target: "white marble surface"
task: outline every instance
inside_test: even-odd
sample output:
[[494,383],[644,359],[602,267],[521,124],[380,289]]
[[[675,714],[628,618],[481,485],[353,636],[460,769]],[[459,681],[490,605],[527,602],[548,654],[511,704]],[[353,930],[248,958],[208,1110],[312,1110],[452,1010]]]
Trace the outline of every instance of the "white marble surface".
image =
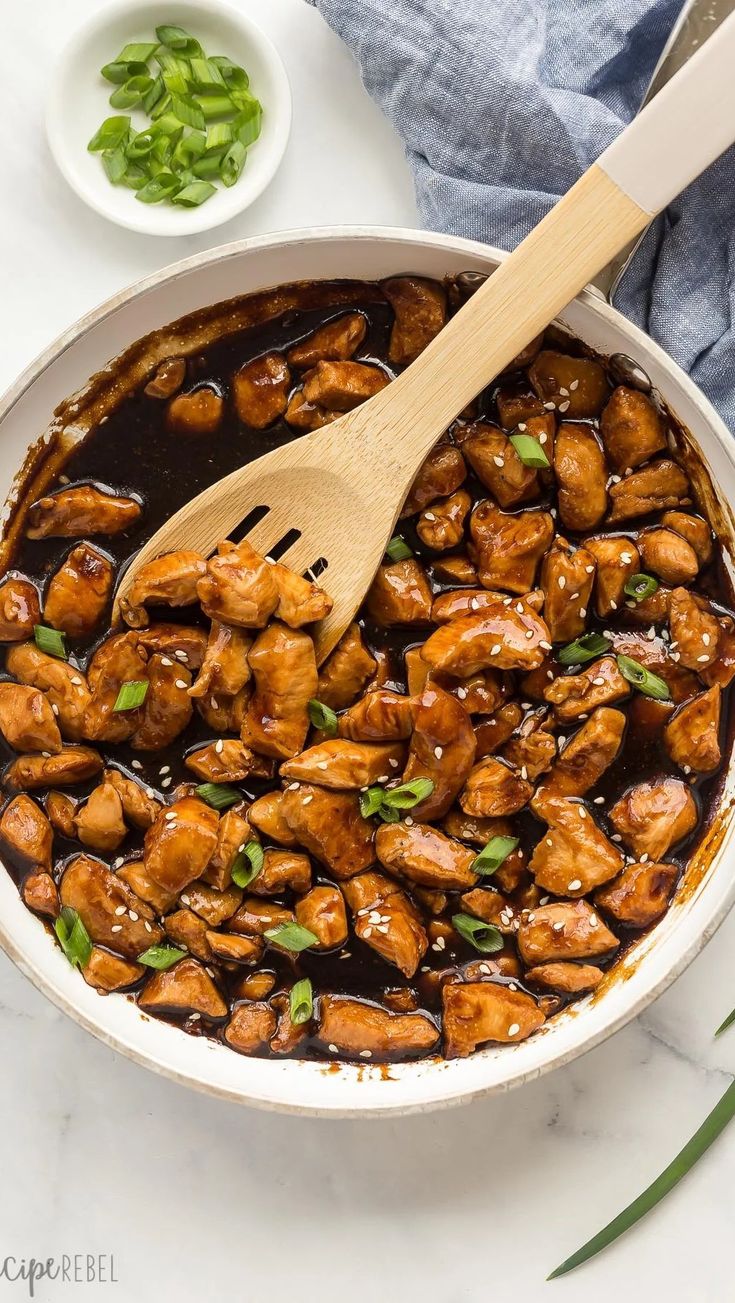
[[[713,1043],[712,1031],[735,1000],[735,919],[730,918],[707,950],[668,994],[634,1024],[577,1064],[516,1093],[445,1113],[383,1122],[322,1122],[260,1114],[195,1095],[117,1057],[57,1012],[0,956],[0,1115],[4,1118],[0,1194],[0,1256],[114,1253],[117,1285],[40,1285],[35,1296],[44,1303],[78,1297],[134,1303],[211,1298],[352,1301],[423,1298],[429,1303],[486,1303],[491,1298],[597,1300],[666,1298],[671,1303],[721,1303],[732,1298],[732,1173],[735,1127],[655,1215],[611,1251],[572,1277],[546,1285],[544,1275],[653,1177],[697,1126],[735,1073],[735,1034]],[[287,160],[271,188],[249,212],[209,236],[165,242],[117,230],[84,208],[56,173],[41,133],[45,77],[64,34],[96,0],[35,0],[2,8],[6,76],[3,197],[0,206],[0,298],[3,320],[0,389],[65,325],[112,291],[171,260],[214,243],[272,229],[339,221],[413,224],[415,218],[410,179],[398,144],[362,90],[350,60],[333,35],[300,0],[249,0],[249,7],[279,44],[293,82],[296,124]],[[0,1298],[26,1298],[24,1286],[0,1280]]]

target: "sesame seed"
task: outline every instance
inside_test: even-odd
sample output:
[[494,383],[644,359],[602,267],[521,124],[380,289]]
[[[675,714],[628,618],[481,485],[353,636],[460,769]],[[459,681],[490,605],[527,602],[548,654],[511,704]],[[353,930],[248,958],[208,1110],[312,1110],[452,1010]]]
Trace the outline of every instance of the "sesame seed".
[[275,565],[276,563],[275,559],[268,555],[263,559],[270,565]]
[[582,884],[580,879],[574,879],[568,884],[567,891],[576,891],[580,889]]
[[500,467],[503,467],[504,463],[504,459],[499,455],[495,455],[493,458],[495,464]]
[[561,575],[557,578],[558,587],[563,590],[566,585],[566,580],[565,576]]
[[545,410],[550,411],[554,411],[556,406],[554,402],[549,401],[549,402],[544,403]]
[[534,630],[530,629],[526,631],[525,635],[526,639],[532,639],[534,636]]
[[598,676],[591,681],[596,686],[604,686],[605,682],[604,676]]
[[[548,437],[546,432],[542,431],[538,436],[538,440],[541,445],[546,444]],[[521,428],[519,425],[519,429]]]
[[145,788],[146,796],[150,799],[155,799],[155,791],[151,787]]
[[441,746],[437,745],[434,749],[434,755],[437,759],[441,759],[443,754],[443,750]]
[[534,912],[529,912],[526,920],[528,923],[532,923],[535,919],[536,916]]
[[515,1036],[520,1030],[520,1025],[517,1023],[513,1023],[508,1026],[507,1032],[508,1036]]
[[708,654],[704,654],[697,657],[697,661],[700,663],[706,662],[710,659]]
[[579,613],[580,617],[584,619],[585,617],[586,619],[587,612],[587,608],[585,607],[581,607]]
[[52,703],[52,710],[54,714],[54,715],[58,716],[59,714],[59,708],[57,704],[56,703]]
[[364,1049],[359,1052],[360,1057],[367,1059],[372,1058],[372,1052],[368,1049]]
[[702,641],[705,646],[709,646],[711,641],[710,636],[707,632],[702,635]]
[[172,811],[168,811],[164,816],[164,819],[169,822],[175,820],[176,816],[176,813]]
[[143,764],[139,760],[135,759],[131,761],[131,767],[138,771],[143,769]]
[[552,647],[551,643],[546,640],[539,640],[539,645],[542,649],[546,650],[551,651]]
[[313,795],[309,794],[303,798],[302,803],[305,806],[313,800]]
[[[394,758],[389,758],[389,765],[393,768],[399,768],[399,761]],[[466,696],[466,690],[464,690],[465,694]]]
[[554,848],[553,847],[553,843],[552,838],[548,837],[545,839],[547,846]]
[[476,611],[480,605],[479,601],[476,597],[472,597],[469,604],[471,609]]
[[159,773],[162,777],[167,774],[170,773],[170,766],[165,765],[160,768]]
[[598,919],[596,915],[592,914],[589,918],[588,923],[590,928],[593,929],[597,928],[598,924]]
[[329,1051],[335,1053],[339,1053],[337,1045],[330,1043],[328,1046]]
[[500,653],[501,649],[501,644],[495,644],[490,650],[490,654],[494,656]]
[[618,609],[618,603],[611,599],[610,602],[610,608],[614,611]]
[[299,782],[293,782],[287,786],[286,790],[298,790],[299,786]]
[[130,909],[129,914],[130,919],[134,922],[139,920],[139,915],[134,911]]
[[151,924],[146,920],[144,920],[144,927],[149,933],[153,931]]
[[620,554],[620,560],[621,564],[629,565],[632,561],[632,553],[625,551]]
[[118,933],[122,931],[122,924],[115,924],[110,929],[112,933]]
[[122,916],[127,912],[127,908],[125,905],[121,905],[115,908],[115,914],[118,916]]
[[516,606],[516,610],[519,615],[525,615],[525,610],[523,604],[519,601]]
[[363,935],[365,939],[369,938],[372,934],[372,927],[369,926],[364,929]]
[[605,803],[604,802],[605,798],[603,796],[599,796],[596,798],[594,798],[594,804],[600,805]]
[[461,700],[465,700],[468,694],[468,690],[462,686],[457,689],[457,697]]
[[587,565],[589,566],[585,566],[585,573],[590,574],[594,573],[594,569],[595,569],[594,565]]
[[610,837],[613,842],[620,843],[622,840],[622,836],[619,834],[614,834]]
[[124,857],[120,856],[121,857],[116,858],[113,864],[113,868],[116,869],[120,868],[124,862]]
[[579,385],[579,381],[580,380],[576,379],[571,382],[569,387],[571,391],[576,391]]
[[527,427],[526,423],[519,423],[517,427],[520,433],[526,431]]
[[642,864],[646,863],[649,859],[649,853],[645,853],[641,855],[640,860],[639,862]]
[[51,753],[47,751],[42,751],[41,754],[43,758],[50,758]]
[[549,901],[550,897],[548,895],[543,897],[542,897],[539,902],[540,907],[541,906],[545,906]]
[[163,656],[161,658],[161,664],[164,666],[169,667],[173,665],[173,661],[169,657]]
[[559,404],[558,409],[560,413],[564,413],[568,410],[571,402],[567,399],[565,401]]
[[523,765],[520,770],[521,778],[525,781],[528,777],[528,773],[527,766]]
[[181,679],[176,679],[175,684],[176,688],[181,689],[186,689],[187,685],[185,681]]
[[573,601],[578,599],[580,595],[578,591],[571,594],[570,593],[569,601]]
[[78,675],[73,675],[70,680],[73,685],[77,686],[82,684],[82,678]]
[[491,975],[492,971],[490,967],[487,963],[481,963],[479,966],[478,971],[484,975]]
[[407,815],[403,823],[407,826],[414,826],[414,820],[411,815]]
[[436,518],[435,514],[430,512],[426,512],[423,518],[427,521],[434,522]]
[[561,932],[564,927],[563,921],[557,921],[552,924],[552,929],[556,932]]
[[687,775],[691,772],[691,768],[692,767],[687,764],[686,764],[682,766],[683,770],[683,772]]
[[316,763],[316,768],[323,771],[327,770],[328,766],[328,761],[322,761]]
[[587,812],[584,806],[579,806],[579,815],[580,819],[585,819],[587,816]]
[[560,387],[559,392],[560,396],[565,397],[569,397],[569,390],[564,387]]
[[180,649],[174,652],[174,656],[180,661],[186,663],[188,662],[188,657],[187,653]]

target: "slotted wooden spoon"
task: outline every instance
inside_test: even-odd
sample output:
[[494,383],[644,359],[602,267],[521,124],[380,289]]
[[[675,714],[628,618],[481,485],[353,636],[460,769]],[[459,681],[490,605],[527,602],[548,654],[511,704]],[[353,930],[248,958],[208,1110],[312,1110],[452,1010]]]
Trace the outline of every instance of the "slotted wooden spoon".
[[371,400],[323,428],[292,442],[229,474],[177,511],[138,553],[121,579],[114,611],[142,565],[162,553],[186,547],[208,555],[257,507],[268,511],[246,536],[255,549],[266,556],[294,529],[300,534],[279,558],[301,573],[322,557],[328,564],[322,581],[334,600],[334,609],[316,630],[320,662],[335,645],[360,606],[390,539],[403,500],[422,460],[455,417],[651,219],[735,139],[735,16],[731,16],[587,171],[404,373]]

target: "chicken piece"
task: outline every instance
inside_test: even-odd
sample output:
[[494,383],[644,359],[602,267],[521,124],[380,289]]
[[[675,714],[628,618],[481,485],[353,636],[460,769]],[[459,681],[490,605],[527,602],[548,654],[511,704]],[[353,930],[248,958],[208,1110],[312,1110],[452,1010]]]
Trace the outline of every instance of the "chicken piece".
[[263,628],[274,612],[279,600],[279,592],[273,571],[275,567],[270,565],[244,539],[238,544],[223,543],[219,545],[218,553],[206,562],[206,573],[197,581],[197,595],[205,614],[211,619],[236,626]]
[[608,398],[609,388],[604,369],[598,362],[585,358],[575,357],[553,350],[541,350],[528,372],[533,388],[544,403],[553,402],[569,422],[599,416]]
[[677,532],[664,528],[657,527],[644,531],[639,535],[638,544],[645,571],[652,573],[668,584],[679,585],[689,583],[695,579],[699,569],[698,558],[693,548]]
[[265,850],[262,870],[250,885],[250,890],[253,894],[263,896],[272,896],[281,895],[287,888],[299,894],[309,892],[312,882],[311,863],[307,855],[286,850],[270,848]]
[[460,436],[462,453],[483,485],[489,490],[500,507],[506,509],[538,497],[540,489],[538,471],[524,464],[506,434],[496,427],[484,422],[478,422],[465,428]]
[[121,598],[120,607],[123,618],[131,628],[142,628],[149,624],[149,617],[145,608],[147,604],[180,607],[197,603],[197,583],[205,573],[207,566],[205,558],[196,551],[180,550],[162,555],[142,566],[125,596]]
[[88,962],[81,969],[85,981],[98,990],[108,993],[128,988],[140,980],[146,970],[143,966],[121,958],[98,946],[93,946]]
[[226,810],[222,815],[216,828],[216,846],[203,874],[205,881],[221,892],[230,889],[232,869],[238,856],[252,838],[249,820],[244,817],[244,807],[239,804]]
[[274,841],[290,848],[298,845],[297,839],[291,830],[283,813],[284,792],[272,791],[266,793],[253,802],[248,811],[248,822],[260,832],[267,841]]
[[47,814],[54,831],[60,835],[70,839],[76,837],[75,820],[78,801],[65,793],[56,791],[50,791],[46,794],[44,802]]
[[242,629],[230,626],[213,619],[203,661],[196,680],[189,690],[189,695],[194,698],[220,693],[227,696],[235,696],[252,678],[247,655],[253,642],[251,636]]
[[234,403],[239,420],[250,428],[262,430],[273,424],[286,411],[291,380],[289,368],[283,356],[277,352],[269,352],[250,361],[233,374],[231,382]]
[[410,697],[385,688],[379,688],[367,692],[361,699],[341,715],[338,722],[340,735],[356,741],[385,741],[405,739],[410,736],[413,728],[413,711]]
[[735,622],[729,617],[724,617],[719,620],[720,630],[718,642],[717,658],[708,666],[702,665],[698,673],[707,686],[717,684],[724,689],[729,685],[735,676]]
[[554,467],[557,483],[559,516],[565,527],[576,532],[585,532],[595,528],[604,518],[608,503],[607,492],[608,471],[602,449],[594,432],[587,426],[563,423],[557,434],[554,456]]
[[600,429],[607,456],[615,472],[621,474],[646,462],[656,453],[666,448],[666,432],[662,418],[649,397],[637,390],[622,385],[615,388],[603,411],[600,423]]
[[163,916],[168,913],[177,900],[178,893],[165,890],[155,883],[147,874],[143,860],[135,860],[125,864],[117,871],[117,875],[132,891],[138,898],[151,906],[155,914]]
[[85,484],[58,491],[40,499],[28,509],[26,537],[30,539],[41,539],[55,537],[75,537],[91,534],[115,535],[128,530],[139,520],[142,510],[140,503],[134,499],[103,492],[91,485]]
[[267,931],[295,921],[294,912],[275,902],[263,900],[251,896],[245,898],[235,914],[226,925],[227,930],[241,935],[263,937]]
[[553,894],[575,897],[581,896],[617,875],[623,867],[624,859],[620,851],[601,831],[584,805],[577,800],[547,794],[546,789],[538,789],[532,805],[534,812],[548,823],[547,833],[538,841],[528,865],[538,887]]
[[471,771],[459,798],[460,806],[466,814],[488,818],[501,817],[517,812],[527,804],[533,793],[533,786],[508,764],[493,756],[487,756],[478,762]]
[[364,645],[359,625],[353,622],[349,627],[319,672],[317,698],[321,703],[337,711],[352,705],[375,672],[377,662]]
[[719,622],[711,611],[699,603],[692,594],[682,587],[677,587],[670,593],[668,603],[671,644],[676,646],[680,662],[684,667],[700,673],[717,659],[719,649],[721,630]]
[[717,684],[680,707],[665,727],[664,738],[667,751],[673,761],[685,772],[708,773],[717,768],[722,758],[719,740],[721,690]]
[[369,867],[376,859],[373,845],[374,831],[372,824],[361,816],[357,794],[345,792],[331,792],[315,786],[291,783],[283,795],[282,812],[298,843],[329,869],[337,879],[345,879]]
[[421,647],[421,657],[434,670],[466,678],[488,668],[495,670],[521,669],[526,670],[537,668],[543,663],[546,651],[551,649],[548,629],[544,621],[524,603],[506,604],[500,599],[494,607],[480,613],[456,619],[439,627]]
[[302,750],[309,727],[308,702],[317,695],[318,680],[314,644],[308,634],[298,630],[289,630],[285,625],[274,621],[257,638],[249,654],[249,662],[254,675],[256,687],[248,705],[241,729],[242,740],[255,751],[280,759],[287,759],[296,755]]
[[4,808],[0,822],[0,837],[5,844],[11,847],[14,852],[33,865],[50,871],[53,835],[51,823],[43,811],[31,797],[21,794],[12,799]]
[[666,682],[673,701],[680,704],[698,692],[700,686],[695,675],[678,661],[674,660],[670,649],[673,645],[656,636],[651,638],[649,629],[647,633],[629,632],[612,630],[613,651],[617,655],[629,656],[660,677]]
[[697,806],[687,784],[678,779],[669,776],[637,784],[626,792],[610,810],[609,817],[616,831],[637,858],[644,856],[653,861],[659,861],[673,845],[687,837],[696,827],[698,820]]
[[476,888],[459,897],[462,909],[479,919],[496,927],[503,935],[512,936],[517,928],[517,920],[513,905],[498,891],[493,888]]
[[268,1004],[261,1001],[255,1001],[238,1005],[234,1010],[224,1030],[225,1041],[236,1051],[250,1055],[267,1050],[270,1041],[276,1032],[277,1020],[276,1013]]
[[424,545],[436,551],[443,551],[457,546],[463,541],[465,520],[472,506],[472,499],[465,490],[461,489],[446,499],[434,501],[421,514],[416,526],[417,533]]
[[84,736],[92,740],[119,743],[129,740],[139,726],[143,716],[141,708],[116,712],[115,707],[123,683],[148,680],[147,654],[140,648],[135,632],[114,635],[105,640],[96,650],[89,664],[87,674],[91,700],[85,712],[83,723]]
[[426,1054],[436,1046],[440,1034],[428,1016],[418,1013],[398,1014],[358,999],[335,995],[322,995],[319,1001],[318,1033],[320,1040],[334,1052],[350,1057],[367,1059],[398,1061]]
[[90,695],[85,676],[69,663],[40,651],[32,641],[11,646],[6,654],[6,670],[22,683],[39,689],[46,695],[65,738],[75,741],[82,737],[86,712],[90,702]]
[[414,807],[411,814],[420,821],[438,819],[448,811],[470,772],[475,756],[476,743],[471,723],[463,705],[437,686],[430,683],[412,703],[414,727],[403,782],[409,782],[419,778],[428,778],[433,784],[433,790],[427,798]]
[[156,972],[148,981],[138,998],[138,1006],[146,1012],[159,1013],[197,1013],[207,1020],[220,1020],[227,1016],[228,1008],[215,983],[201,964],[194,958],[184,958],[167,970]]
[[146,790],[135,779],[127,777],[120,770],[109,768],[104,771],[103,778],[105,783],[113,787],[120,799],[123,815],[128,822],[138,829],[145,830],[151,826],[161,811],[161,803],[149,795]]
[[179,394],[169,402],[166,412],[166,428],[172,433],[187,436],[201,436],[214,434],[220,426],[224,410],[224,400],[210,385],[204,385],[186,394]]
[[619,536],[604,535],[585,541],[585,550],[591,554],[596,564],[595,587],[595,608],[598,616],[604,619],[623,607],[628,600],[624,590],[626,582],[641,571],[641,559],[637,548],[631,539]]
[[120,796],[112,783],[104,782],[92,791],[88,799],[80,808],[75,817],[76,835],[81,843],[93,850],[108,853],[115,851],[127,835],[127,828],[123,818],[123,810]]
[[606,707],[598,707],[562,750],[559,758],[544,782],[543,790],[545,795],[556,797],[571,796],[581,796],[594,787],[620,752],[626,727],[626,716],[620,711]]
[[160,943],[163,931],[154,920],[153,912],[146,903],[140,900],[119,876],[110,871],[103,863],[86,855],[76,855],[67,865],[60,882],[60,897],[62,905],[76,909],[92,941],[104,945],[130,959],[135,959],[151,946]]
[[146,832],[144,844],[144,860],[146,872],[159,886],[171,891],[180,891],[204,873],[214,853],[217,842],[218,812],[194,796],[186,796],[176,802],[158,816],[155,822]]
[[277,1016],[277,1024],[275,1033],[270,1042],[270,1049],[273,1054],[292,1054],[303,1040],[310,1034],[309,1020],[303,1023],[293,1023],[291,1019],[290,1006],[290,996],[283,991],[273,997],[271,1004]]
[[256,937],[221,933],[210,929],[206,935],[208,944],[216,959],[228,963],[252,965],[258,963],[262,957],[265,946],[263,941]]
[[488,1042],[511,1043],[524,1040],[545,1023],[545,1017],[535,1000],[528,994],[494,982],[446,983],[442,990],[444,1048],[447,1059],[467,1057],[480,1045]]
[[574,550],[564,538],[557,536],[551,549],[547,553],[542,563],[540,583],[545,594],[544,617],[552,642],[571,642],[584,632],[595,575],[596,563],[594,555],[583,546]]
[[555,426],[555,419],[552,412],[547,412],[544,404],[532,390],[523,377],[511,383],[501,385],[496,392],[496,405],[500,422],[504,430],[511,431],[521,424],[527,424],[529,420],[539,420],[549,416]]
[[0,586],[0,642],[20,642],[32,637],[34,626],[41,621],[38,591],[29,581],[10,576]]
[[88,638],[100,622],[110,597],[114,576],[114,569],[110,560],[86,543],[80,543],[68,554],[61,567],[52,578],[47,590],[44,605],[44,623],[64,631],[70,638]]
[[194,626],[162,622],[146,626],[136,634],[138,646],[146,653],[156,653],[179,661],[194,673],[203,665],[208,642],[207,634],[204,629]]
[[243,890],[232,883],[223,890],[218,890],[200,879],[190,884],[181,898],[181,903],[200,917],[213,929],[219,927],[235,914],[243,899]]
[[[508,691],[507,678],[492,670],[484,670],[466,679],[456,679],[451,676],[429,674],[429,682],[426,686],[439,687],[441,682],[448,694],[460,702],[467,715],[490,715],[503,703]],[[419,654],[419,663],[428,669]]]
[[544,691],[544,699],[553,704],[557,719],[563,723],[573,721],[602,705],[608,705],[623,699],[630,694],[630,686],[619,670],[615,659],[611,656],[604,656],[583,668],[578,674],[562,675],[550,682]]
[[210,731],[216,734],[230,732],[239,734],[252,693],[249,685],[234,696],[225,696],[201,698],[195,699],[197,713],[201,716]]
[[337,411],[330,411],[309,402],[305,399],[302,390],[297,390],[290,399],[285,415],[286,422],[295,429],[309,431],[319,429],[338,419],[343,414]]
[[370,946],[387,962],[393,964],[408,978],[414,975],[428,947],[428,938],[419,913],[407,895],[390,880],[380,873],[372,872],[358,875],[345,883],[343,890],[346,900],[353,912],[355,932],[358,938]]
[[467,474],[467,469],[462,455],[459,449],[448,443],[442,443],[432,449],[424,461],[415,478],[400,513],[401,518],[415,514],[439,497],[445,497],[455,492],[463,483]]
[[539,719],[539,726],[512,739],[503,749],[502,759],[519,771],[522,779],[528,779],[533,783],[551,768],[557,756],[557,745],[555,737],[545,728]]
[[553,991],[569,995],[581,994],[595,989],[604,979],[604,971],[594,965],[565,962],[557,962],[539,965],[528,970],[525,975],[525,981],[533,985],[541,986]]
[[290,349],[287,355],[288,364],[298,369],[313,368],[319,361],[346,361],[350,359],[364,339],[367,331],[366,319],[361,312],[353,312],[341,316],[325,324]]
[[296,902],[295,913],[297,922],[317,937],[317,944],[312,947],[316,950],[331,950],[340,947],[346,942],[348,935],[348,927],[344,899],[340,890],[333,886],[324,884],[314,887]]
[[182,357],[171,357],[163,360],[158,366],[153,378],[145,385],[144,392],[147,396],[157,399],[167,399],[172,397],[183,385],[186,375],[186,360]]
[[101,756],[92,748],[81,746],[64,746],[59,753],[47,757],[43,755],[22,755],[5,770],[4,783],[8,790],[29,790],[56,786],[72,785],[86,781],[98,774],[104,765]]
[[269,777],[269,762],[258,756],[238,739],[220,739],[216,742],[187,753],[185,765],[201,782],[224,783],[238,783],[251,774],[263,777]]
[[62,741],[56,717],[46,696],[37,688],[6,681],[0,684],[0,731],[8,744],[14,751],[41,751],[48,754],[61,752]]
[[[236,998],[258,1001],[266,999],[275,987],[277,979],[275,973],[268,971],[259,971],[245,975],[240,979],[235,988]],[[233,939],[228,937],[228,941]]]
[[668,509],[688,505],[691,501],[689,482],[685,474],[676,463],[668,459],[659,459],[613,484],[609,491],[611,509],[608,518],[610,524]]
[[477,876],[470,868],[476,856],[470,849],[428,824],[398,822],[391,824],[383,824],[378,828],[375,838],[375,850],[378,860],[389,872],[414,884],[432,889],[457,891],[477,884]]
[[191,683],[191,672],[180,663],[155,654],[150,657],[147,668],[149,686],[141,711],[141,718],[130,741],[132,749],[138,751],[159,751],[169,746],[189,724],[193,714],[193,704],[189,694]]
[[178,909],[166,917],[163,924],[166,935],[173,944],[186,950],[206,964],[213,962],[215,957],[207,938],[208,928],[206,923],[189,909]]
[[384,627],[415,623],[424,624],[431,620],[432,595],[427,576],[420,562],[411,558],[380,566],[367,595],[366,602],[369,614],[376,623]]
[[595,903],[622,924],[640,928],[648,926],[664,913],[674,892],[679,875],[678,867],[670,863],[644,862],[635,864],[628,864],[616,880],[595,893]]
[[554,540],[554,519],[545,511],[523,511],[513,514],[502,512],[488,499],[477,504],[471,516],[470,530],[474,546],[473,558],[476,562],[481,584],[488,589],[499,589],[518,594],[526,594],[534,587],[537,568],[541,558]]
[[553,962],[592,958],[608,954],[619,948],[619,941],[585,900],[556,902],[535,908],[529,915],[522,916],[517,936],[517,942],[522,961],[529,967]]
[[451,556],[441,556],[433,559],[431,565],[432,578],[439,583],[447,583],[453,585],[470,585],[475,586],[478,582],[477,572],[475,567],[468,556],[452,554]]
[[435,624],[445,624],[462,617],[494,609],[503,601],[503,595],[485,589],[466,588],[439,593],[434,599],[432,605],[431,622]]
[[437,281],[416,277],[399,277],[382,282],[382,288],[394,312],[394,320],[391,332],[388,356],[390,362],[401,367],[410,364],[442,329],[447,319],[447,303],[445,289]]
[[319,585],[295,573],[283,565],[276,564],[271,567],[279,595],[275,616],[293,629],[323,619],[333,608],[333,600]]
[[314,783],[330,789],[343,790],[358,790],[376,783],[384,783],[395,776],[394,771],[403,765],[405,758],[405,747],[399,743],[376,743],[356,742],[340,738],[326,740],[309,748],[294,758],[282,764],[280,770],[281,778]]
[[491,715],[476,722],[473,727],[476,741],[476,760],[496,753],[512,735],[522,721],[523,713],[517,702],[511,701],[505,703]]
[[661,518],[661,524],[664,528],[673,530],[687,541],[694,551],[701,566],[708,565],[712,558],[713,550],[712,531],[707,521],[690,513],[678,511],[666,511]]
[[389,376],[378,367],[352,361],[321,361],[304,376],[303,394],[306,401],[332,411],[347,412],[381,391],[389,382]]
[[53,919],[57,917],[60,911],[60,904],[57,886],[49,872],[32,872],[25,877],[22,884],[21,893],[25,905],[33,911]]

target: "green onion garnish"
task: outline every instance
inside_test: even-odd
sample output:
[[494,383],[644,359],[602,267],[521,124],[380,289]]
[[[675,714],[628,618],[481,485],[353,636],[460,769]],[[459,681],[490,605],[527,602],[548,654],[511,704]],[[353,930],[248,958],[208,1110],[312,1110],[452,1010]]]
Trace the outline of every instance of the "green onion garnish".
[[332,737],[336,736],[338,731],[338,722],[336,713],[330,708],[316,699],[311,699],[308,703],[308,716],[312,725]]
[[192,96],[172,94],[171,99],[171,109],[175,117],[183,124],[202,131],[205,127],[205,119],[201,109]]
[[414,555],[412,551],[401,536],[396,535],[389,542],[385,550],[386,555],[394,562],[409,559]]
[[203,180],[197,180],[186,186],[173,195],[172,203],[189,208],[197,207],[213,195],[216,191],[216,187]]
[[87,147],[89,152],[100,152],[115,149],[127,140],[130,129],[131,121],[129,116],[115,116],[105,120],[90,141]]
[[528,467],[542,469],[550,467],[550,463],[539,441],[531,435],[520,433],[513,433],[509,435],[509,440],[522,463]]
[[312,985],[309,978],[303,978],[296,982],[291,989],[289,996],[290,1018],[293,1025],[300,1025],[310,1020],[313,1012],[313,998]]
[[146,65],[155,53],[158,47],[157,42],[142,42],[140,43],[129,43],[123,49],[115,62],[118,64],[125,64],[138,63]]
[[245,145],[237,139],[230,147],[222,160],[220,172],[223,183],[228,187],[232,187],[236,183],[240,176],[246,160],[247,150]]
[[481,953],[494,953],[502,949],[504,942],[503,937],[498,928],[464,913],[460,913],[452,916],[452,923],[459,935]]
[[659,589],[659,581],[654,577],[644,573],[640,573],[633,576],[624,584],[624,593],[636,601],[640,602],[653,595]]
[[216,90],[214,91],[224,90],[226,86],[225,78],[221,69],[213,60],[193,57],[190,61],[190,79],[193,86],[199,91]]
[[264,851],[260,844],[254,840],[247,843],[237,856],[232,867],[231,873],[232,881],[241,888],[245,888],[252,883],[262,870],[264,862]]
[[71,907],[64,906],[54,924],[55,933],[68,960],[72,966],[84,967],[89,961],[92,951],[92,943],[89,935],[77,911]]
[[727,1030],[735,1021],[735,1008],[719,1026],[714,1033],[715,1037],[719,1036]]
[[622,676],[636,688],[642,694],[658,700],[670,700],[670,693],[668,685],[663,679],[652,673],[634,659],[619,654],[616,658],[618,667]]
[[170,172],[164,170],[158,175],[153,177],[137,191],[136,197],[140,202],[153,204],[175,196],[181,185],[180,180]]
[[218,94],[197,94],[194,98],[197,107],[207,122],[221,117],[231,117],[235,111],[233,100],[227,93],[223,92]]
[[486,845],[470,866],[474,873],[487,876],[495,872],[518,845],[520,839],[506,836],[494,836]]
[[611,645],[611,641],[600,634],[592,632],[583,635],[578,639],[564,646],[557,654],[558,662],[564,665],[570,665],[583,664],[596,658],[609,649]]
[[144,131],[137,134],[131,138],[127,146],[126,153],[128,160],[137,162],[145,158],[152,152],[156,139],[155,134],[151,131]]
[[162,25],[156,28],[156,36],[161,44],[185,56],[194,57],[201,55],[202,51],[200,43],[181,27],[168,25]]
[[57,630],[45,625],[34,625],[34,638],[37,648],[46,654],[65,660],[67,659],[67,653],[65,645],[65,635]]
[[396,822],[400,820],[400,810],[410,809],[427,799],[434,791],[434,782],[426,778],[418,778],[391,789],[375,784],[360,795],[360,810],[363,818],[368,818],[376,814],[385,822]]
[[167,945],[154,945],[138,956],[138,962],[152,968],[160,970],[166,970],[185,956],[187,951]]
[[221,783],[205,783],[196,787],[195,791],[197,796],[214,809],[221,810],[229,807],[242,800],[242,793],[237,789],[227,784]]
[[251,103],[241,109],[233,121],[233,131],[241,143],[247,147],[251,145],[260,135],[262,124],[262,108],[258,100],[252,99]]
[[149,93],[154,84],[154,79],[147,75],[139,75],[130,78],[121,86],[110,95],[110,105],[115,108],[125,109],[134,107],[141,103],[145,95]]
[[379,786],[372,786],[360,795],[360,811],[363,818],[367,819],[378,813],[383,803],[385,789]]
[[144,702],[149,686],[148,680],[142,681],[129,681],[122,684],[120,688],[112,712],[120,712],[137,709]]
[[115,85],[122,85],[133,76],[148,75],[147,60],[137,61],[124,61],[120,58],[107,64],[100,70],[103,77]]
[[294,922],[290,922],[266,930],[264,934],[268,939],[282,948],[294,952],[300,952],[310,947],[318,942],[318,938],[309,930]]
[[125,150],[120,145],[117,149],[102,153],[102,163],[106,173],[111,183],[116,185],[121,183],[126,174],[128,166]]

